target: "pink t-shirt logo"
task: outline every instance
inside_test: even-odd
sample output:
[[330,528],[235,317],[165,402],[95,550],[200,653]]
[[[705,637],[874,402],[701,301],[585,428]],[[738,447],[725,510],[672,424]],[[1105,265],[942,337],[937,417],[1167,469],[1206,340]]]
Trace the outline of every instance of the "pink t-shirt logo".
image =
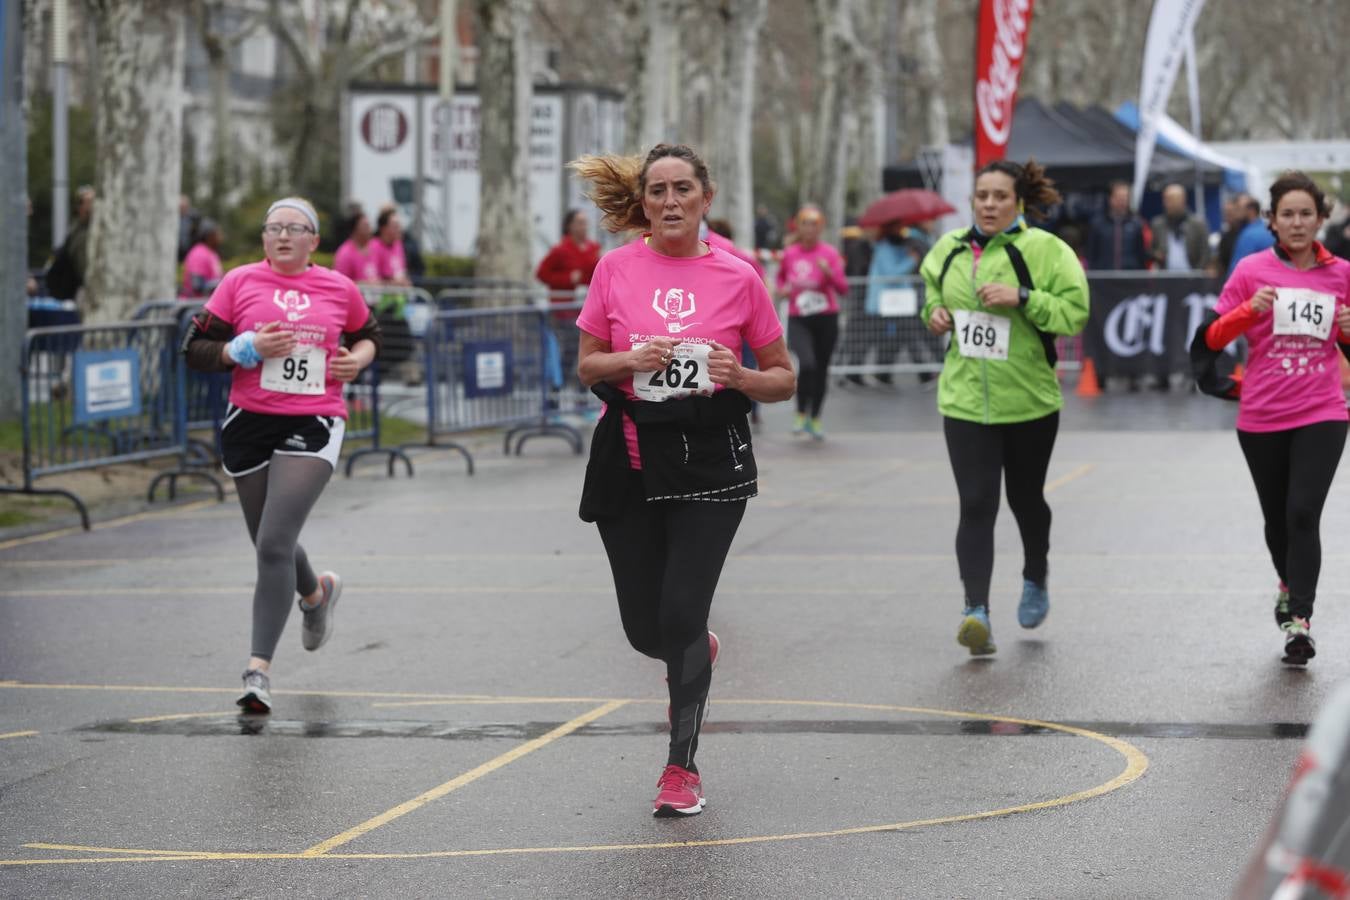
[[667,333],[678,334],[701,323],[684,321],[696,313],[695,294],[691,291],[687,294],[688,307],[685,308],[686,293],[683,288],[670,288],[662,301],[661,289],[656,287],[651,306],[665,321]]
[[296,322],[306,318],[306,312],[311,306],[311,300],[308,294],[293,290],[282,291],[278,288],[274,293],[273,303],[279,308],[284,311],[288,322]]

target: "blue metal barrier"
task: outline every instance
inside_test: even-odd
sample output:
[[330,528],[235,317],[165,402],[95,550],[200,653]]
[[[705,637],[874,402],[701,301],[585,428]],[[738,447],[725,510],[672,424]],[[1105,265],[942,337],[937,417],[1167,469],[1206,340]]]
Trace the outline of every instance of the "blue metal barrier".
[[148,321],[31,329],[25,334],[21,373],[23,446],[23,485],[0,485],[0,493],[64,496],[76,505],[86,530],[90,527],[87,507],[79,496],[69,490],[34,486],[41,477],[113,464],[177,457],[178,468],[156,474],[148,487],[147,501],[153,501],[159,485],[167,481],[170,500],[176,496],[178,477],[187,476],[205,479],[215,487],[218,499],[225,499],[221,483],[208,473],[189,468],[185,396],[185,366],[179,350],[179,327],[173,320],[153,319]]

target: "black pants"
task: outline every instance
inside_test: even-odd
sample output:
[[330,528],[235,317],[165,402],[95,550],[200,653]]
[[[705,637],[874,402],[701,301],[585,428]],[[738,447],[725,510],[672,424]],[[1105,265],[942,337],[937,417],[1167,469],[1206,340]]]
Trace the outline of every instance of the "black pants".
[[639,473],[634,472],[623,510],[618,517],[597,522],[614,578],[622,624],[630,644],[641,653],[666,662],[671,711],[671,732],[668,762],[697,772],[694,760],[711,678],[707,623],[712,598],[731,544],[745,510],[746,501],[645,501]]
[[833,312],[809,316],[795,316],[790,318],[788,332],[790,349],[798,358],[797,399],[797,411],[815,418],[819,417],[825,396],[828,380],[828,369],[839,334],[838,315]]
[[1262,433],[1238,431],[1238,438],[1256,488],[1265,523],[1264,536],[1276,571],[1289,590],[1290,615],[1307,618],[1312,615],[1321,562],[1320,517],[1346,441],[1347,422],[1329,421],[1283,431]]
[[1013,424],[985,425],[944,417],[944,432],[960,501],[960,515],[956,541],[958,565],[965,592],[966,606],[987,606],[994,559],[994,528],[1000,504],[1000,484],[1006,472],[1006,496],[1019,528],[1024,552],[1023,578],[1044,586],[1047,577],[1051,511],[1044,497],[1044,484],[1057,433],[1059,412],[1042,418]]

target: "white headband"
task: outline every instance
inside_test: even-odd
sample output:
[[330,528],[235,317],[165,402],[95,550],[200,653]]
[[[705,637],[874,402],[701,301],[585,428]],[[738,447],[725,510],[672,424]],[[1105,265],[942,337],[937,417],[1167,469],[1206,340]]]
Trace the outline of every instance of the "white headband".
[[319,230],[319,223],[313,209],[308,203],[297,199],[285,198],[272,203],[265,216],[265,221],[279,208],[289,208],[301,212],[309,221],[317,234]]

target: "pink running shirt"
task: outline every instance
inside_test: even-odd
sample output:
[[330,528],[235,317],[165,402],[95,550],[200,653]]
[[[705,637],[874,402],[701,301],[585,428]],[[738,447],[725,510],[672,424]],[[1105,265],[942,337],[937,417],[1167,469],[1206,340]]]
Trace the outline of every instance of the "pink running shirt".
[[334,270],[346,276],[358,284],[379,282],[380,278],[374,246],[378,241],[372,238],[363,250],[350,237],[340,245],[334,256]]
[[[1240,397],[1236,428],[1250,432],[1268,432],[1292,429],[1319,422],[1348,420],[1346,404],[1341,387],[1338,341],[1342,336],[1333,319],[1327,339],[1304,335],[1274,335],[1274,311],[1259,318],[1247,331],[1248,363]],[[1281,259],[1273,248],[1240,259],[1224,285],[1215,310],[1221,316],[1249,300],[1263,286],[1307,289],[1333,297],[1336,310],[1346,305],[1350,286],[1350,264],[1321,250],[1318,265],[1300,272]]]
[[[776,282],[779,293],[786,291],[790,297],[789,316],[800,316],[831,313],[837,313],[840,309],[838,297],[848,292],[843,258],[833,246],[819,241],[812,249],[806,250],[799,244],[789,245],[784,251]],[[828,275],[820,266],[822,260],[830,267]]]
[[395,281],[406,277],[406,262],[404,250],[401,241],[392,245],[387,245],[378,238],[372,238],[368,245],[368,250],[375,263],[378,280],[389,281]]
[[[356,332],[365,325],[371,314],[360,291],[349,278],[326,268],[313,265],[298,275],[288,276],[275,272],[266,260],[230,270],[205,306],[206,311],[233,326],[236,334],[257,329],[270,321],[297,335],[298,349],[289,359],[265,360],[253,369],[233,367],[229,403],[251,412],[274,415],[318,415],[348,418],[341,384],[327,372],[327,361],[336,354],[344,333]],[[305,360],[305,382],[312,385],[320,368],[323,373],[321,393],[292,393],[263,386],[265,373],[269,384],[295,387],[300,359]],[[293,360],[288,373],[282,367]]]
[[[180,296],[188,297],[209,296],[210,286],[219,281],[224,273],[222,262],[218,254],[203,242],[198,242],[189,251],[184,260],[184,271],[183,282],[180,288]],[[208,286],[203,293],[195,290],[193,283],[194,275]]]
[[[685,258],[666,257],[647,246],[646,235],[601,257],[576,324],[581,330],[609,343],[612,352],[623,352],[657,337],[704,345],[716,341],[731,350],[739,361],[745,343],[756,349],[765,347],[782,336],[782,327],[763,281],[747,263],[713,246],[704,256]],[[623,422],[631,466],[641,469],[636,427],[626,415]],[[635,398],[632,376],[615,385],[630,398]]]

